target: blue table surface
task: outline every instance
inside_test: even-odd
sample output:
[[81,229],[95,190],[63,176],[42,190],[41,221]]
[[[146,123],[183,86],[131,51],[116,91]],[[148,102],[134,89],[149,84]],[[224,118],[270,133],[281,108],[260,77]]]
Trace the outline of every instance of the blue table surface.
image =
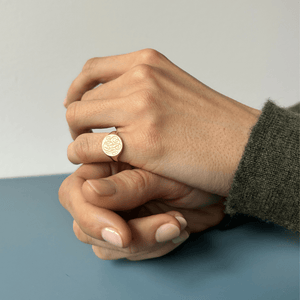
[[61,205],[58,199],[58,190],[63,180],[71,174],[7,179],[0,179],[0,228],[1,232],[0,249],[0,300],[30,300],[63,299],[82,300],[149,299],[180,300],[187,299],[216,300],[220,299],[257,300],[290,300],[299,299],[299,237],[286,229],[272,223],[252,222],[227,231],[221,231],[216,228],[201,233],[191,234],[188,240],[176,249],[160,258],[134,262],[125,259],[117,260],[100,260],[92,250],[92,246],[80,242],[73,232],[72,224],[73,218]]

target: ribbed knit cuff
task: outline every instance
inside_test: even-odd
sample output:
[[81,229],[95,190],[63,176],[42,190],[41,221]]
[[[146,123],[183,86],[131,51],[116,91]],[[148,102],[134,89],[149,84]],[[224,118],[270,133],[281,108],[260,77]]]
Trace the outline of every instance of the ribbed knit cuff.
[[[234,177],[230,192],[224,204],[226,206],[224,213],[231,216],[226,216],[225,221],[220,224],[220,229],[230,227],[230,223],[234,223],[239,218],[238,225],[241,221],[240,214],[261,219],[266,222],[272,222],[293,231],[299,231],[300,183],[300,176],[299,172],[300,168],[299,144],[300,126],[300,115],[290,110],[277,106],[272,100],[268,99],[257,122],[253,127],[247,144],[237,170]],[[246,223],[249,221],[245,218]]]

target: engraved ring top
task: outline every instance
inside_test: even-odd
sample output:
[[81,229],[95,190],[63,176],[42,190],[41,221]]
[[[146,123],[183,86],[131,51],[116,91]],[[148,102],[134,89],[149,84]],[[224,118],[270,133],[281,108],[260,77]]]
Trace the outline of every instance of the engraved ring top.
[[103,140],[102,144],[102,148],[105,154],[111,157],[118,155],[122,150],[123,146],[122,140],[121,139],[118,135],[114,134],[108,134]]

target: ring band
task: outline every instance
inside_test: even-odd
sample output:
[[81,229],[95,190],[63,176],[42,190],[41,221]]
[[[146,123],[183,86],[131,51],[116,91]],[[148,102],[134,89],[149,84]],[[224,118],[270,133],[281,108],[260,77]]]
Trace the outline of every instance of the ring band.
[[108,156],[115,162],[119,161],[118,160],[118,157],[123,149],[123,144],[122,140],[118,135],[117,131],[112,131],[103,139],[102,144],[102,149],[104,153]]

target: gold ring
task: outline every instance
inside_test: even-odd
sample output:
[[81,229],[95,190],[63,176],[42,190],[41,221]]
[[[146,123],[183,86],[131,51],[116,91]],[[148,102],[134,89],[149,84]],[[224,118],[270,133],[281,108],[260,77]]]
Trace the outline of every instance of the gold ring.
[[123,144],[122,140],[118,135],[117,131],[112,131],[103,139],[102,144],[102,149],[104,153],[108,156],[115,162],[119,161],[118,160],[118,157],[123,149]]

